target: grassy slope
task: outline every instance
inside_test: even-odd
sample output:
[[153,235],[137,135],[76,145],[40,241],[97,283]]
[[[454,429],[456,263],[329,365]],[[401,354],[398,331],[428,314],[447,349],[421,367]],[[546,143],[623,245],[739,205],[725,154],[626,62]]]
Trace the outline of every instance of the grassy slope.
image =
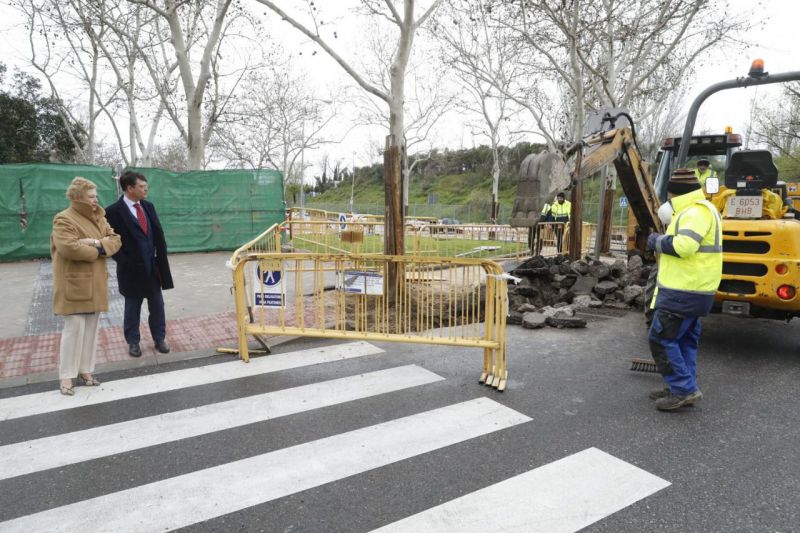
[[[489,221],[492,183],[489,173],[479,168],[479,170],[456,173],[444,173],[437,175],[429,171],[420,175],[413,172],[411,179],[409,204],[418,206],[428,204],[429,195],[436,195],[437,205],[431,205],[430,213],[426,212],[418,207],[415,214],[457,218],[462,222],[484,223]],[[358,168],[354,190],[354,204],[359,211],[359,206],[382,206],[384,202],[384,185],[378,167]],[[332,188],[314,197],[307,197],[307,205],[324,207],[347,206],[350,202],[351,182],[347,180],[336,187]],[[510,214],[516,192],[516,173],[506,170],[501,178],[499,193],[501,212],[507,218]],[[598,179],[591,179],[584,182],[584,221],[597,222],[597,207],[600,183]],[[614,224],[619,223],[619,198],[625,195],[619,185],[616,190]],[[444,209],[440,206],[464,206],[458,209]]]
[[[429,195],[436,195],[438,204],[451,205],[471,205],[477,214],[487,210],[491,200],[491,178],[477,173],[445,174],[435,178],[427,178],[419,176],[411,176],[409,204],[427,204]],[[383,183],[358,174],[354,190],[354,205],[376,204],[380,205],[384,203],[384,192]],[[350,184],[343,183],[339,186],[308,200],[308,206],[323,204],[348,204],[350,197]],[[515,184],[507,184],[499,191],[500,203],[510,210],[516,191]]]

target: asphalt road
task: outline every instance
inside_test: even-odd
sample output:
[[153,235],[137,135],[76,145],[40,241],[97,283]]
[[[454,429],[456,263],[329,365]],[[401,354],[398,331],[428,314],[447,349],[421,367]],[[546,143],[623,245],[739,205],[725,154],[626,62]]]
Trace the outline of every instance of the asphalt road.
[[[93,404],[90,396],[80,398],[76,408],[27,415],[2,413],[17,397],[50,391],[29,408],[36,410],[70,401],[53,391],[53,382],[0,391],[0,461],[49,436],[53,442],[32,459],[0,462],[0,530],[33,530],[50,520],[66,525],[72,519],[85,531],[109,529],[117,518],[131,530],[183,527],[191,531],[361,532],[373,530],[474,492],[487,501],[487,487],[596,448],[664,483],[648,495],[612,475],[599,492],[629,492],[629,500],[587,522],[586,531],[800,532],[800,414],[800,324],[711,317],[704,324],[698,373],[704,398],[697,406],[674,413],[658,413],[646,394],[661,383],[657,375],[629,371],[630,358],[648,355],[641,317],[631,314],[590,323],[585,330],[526,330],[509,327],[509,384],[504,394],[477,384],[482,353],[443,347],[372,343],[385,352],[355,357],[355,347],[345,346],[349,358],[222,381],[191,381],[179,372],[195,367],[209,369],[233,360],[215,357],[103,375],[106,386],[146,375],[165,377],[173,390],[153,390],[141,379],[125,398]],[[85,447],[67,443],[68,434],[142,419],[200,407],[286,389],[385,370],[391,372],[404,365],[417,365],[427,383],[307,410],[224,429],[207,426],[197,434],[160,442],[176,423],[141,430],[136,439],[159,435],[148,446],[126,451],[113,451],[125,437],[120,425],[98,430],[109,442],[108,454],[51,467],[27,466],[100,445],[94,436]],[[550,523],[532,523],[516,531],[573,531],[568,525],[589,515],[588,508],[601,497],[591,491],[597,478],[573,472],[577,484]],[[429,418],[431,412],[480,398],[491,399],[491,414],[442,429],[452,418]],[[510,510],[497,507],[485,515],[494,531],[511,531],[512,516],[525,511],[525,504]],[[374,466],[351,465],[352,447],[368,448],[378,435]],[[282,353],[343,344],[308,339],[279,347]],[[569,481],[555,476],[538,481],[533,489],[547,496]],[[257,491],[239,488],[239,483],[262,483],[261,490],[275,493],[241,503]],[[404,417],[413,417],[389,439],[380,428]],[[305,389],[292,393],[299,403],[313,402],[314,394]],[[283,400],[271,399],[264,411],[279,412]],[[12,476],[17,467],[30,472]],[[268,466],[261,457],[275,457]],[[501,422],[508,412],[514,420]]]

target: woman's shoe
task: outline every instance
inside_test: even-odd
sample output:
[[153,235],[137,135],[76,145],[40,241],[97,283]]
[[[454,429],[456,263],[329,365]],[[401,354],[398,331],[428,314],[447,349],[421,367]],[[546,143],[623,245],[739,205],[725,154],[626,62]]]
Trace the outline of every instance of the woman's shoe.
[[74,394],[74,388],[75,387],[71,386],[60,385],[60,392],[62,395],[73,396]]
[[79,374],[78,379],[78,385],[89,386],[98,386],[102,383],[94,377],[92,376],[87,378]]

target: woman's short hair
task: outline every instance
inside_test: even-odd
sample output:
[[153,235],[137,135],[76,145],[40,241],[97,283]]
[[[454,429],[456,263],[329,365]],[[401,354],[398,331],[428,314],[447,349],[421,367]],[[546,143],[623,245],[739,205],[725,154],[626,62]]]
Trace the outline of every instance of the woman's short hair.
[[85,200],[87,196],[86,196],[89,190],[95,189],[98,187],[93,182],[82,177],[75,177],[72,181],[67,190],[66,193],[67,198],[73,201],[80,200]]

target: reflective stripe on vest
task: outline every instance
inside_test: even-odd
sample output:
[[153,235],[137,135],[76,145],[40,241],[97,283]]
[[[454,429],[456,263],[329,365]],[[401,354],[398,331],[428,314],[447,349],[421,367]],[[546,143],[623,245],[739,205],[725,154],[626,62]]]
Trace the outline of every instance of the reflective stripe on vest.
[[[658,287],[706,295],[715,293],[720,282],[722,271],[722,223],[720,215],[714,206],[705,199],[701,189],[687,194],[683,200],[688,202],[667,229],[666,235],[689,237],[699,244],[697,252],[689,257],[678,257],[662,253],[659,259]],[[685,216],[691,209],[696,214],[705,212],[706,216],[693,217],[700,220],[693,227],[688,227]]]

